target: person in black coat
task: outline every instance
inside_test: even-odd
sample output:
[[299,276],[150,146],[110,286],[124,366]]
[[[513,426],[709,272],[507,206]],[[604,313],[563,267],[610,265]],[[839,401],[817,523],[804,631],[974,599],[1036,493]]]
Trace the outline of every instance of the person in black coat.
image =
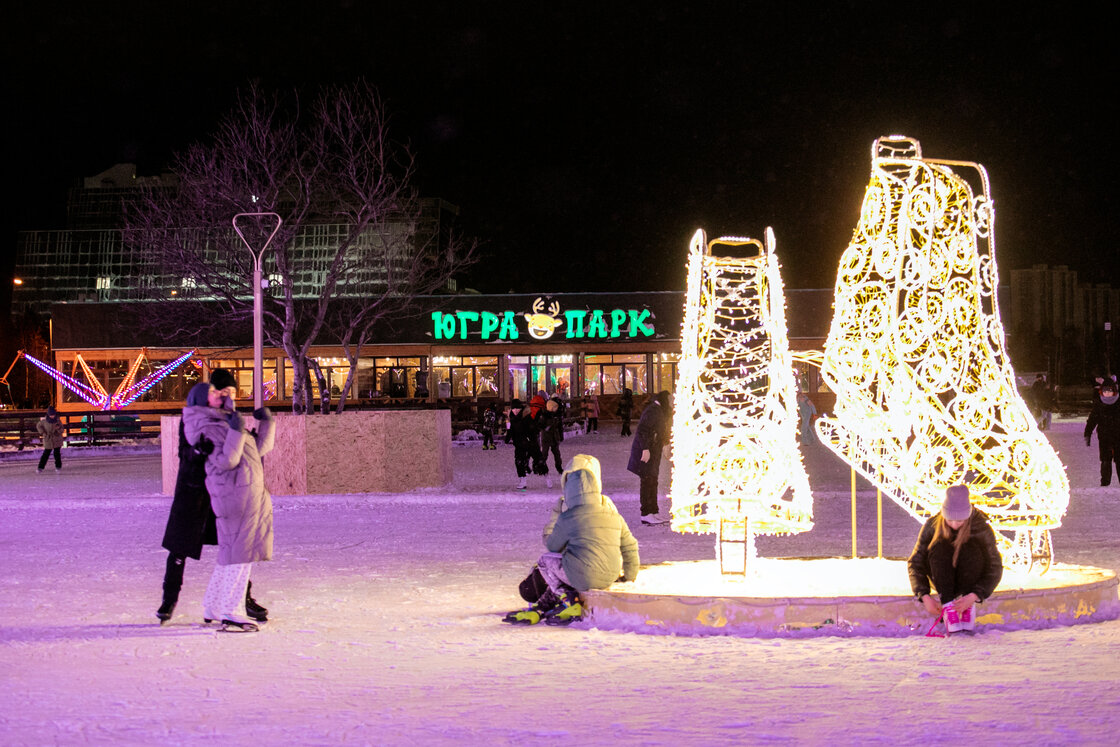
[[[205,485],[205,466],[208,455],[213,451],[214,445],[203,437],[197,445],[191,445],[186,438],[183,423],[179,424],[179,467],[174,494],[162,544],[168,553],[163,584],[163,598],[156,615],[161,625],[171,620],[182,586],[186,558],[200,559],[203,545],[217,545],[216,521],[209,494]],[[236,391],[236,383],[231,374],[223,369],[215,369],[209,382],[218,393]],[[246,609],[249,616],[259,621],[267,620],[267,610],[252,599],[250,586],[246,593]],[[187,406],[206,406],[208,401],[205,387],[197,387],[191,390],[186,402]]]
[[[546,462],[550,453],[553,455],[557,475],[562,474],[563,468],[560,445],[563,440],[563,425],[564,405],[556,396],[548,400],[541,415],[541,449],[542,457]],[[549,478],[548,487],[552,487],[550,476]]]
[[658,505],[658,481],[663,447],[668,443],[671,425],[671,394],[667,391],[661,391],[652,399],[641,415],[633,441],[627,469],[640,477],[640,500],[641,520],[643,524],[666,524],[670,519],[660,516]]
[[1084,429],[1084,436],[1087,446],[1091,445],[1092,431],[1097,430],[1100,464],[1100,486],[1109,486],[1114,464],[1120,479],[1120,405],[1116,382],[1106,378],[1100,386],[1099,394],[1094,403]]
[[633,394],[631,389],[625,388],[619,400],[617,412],[622,421],[621,436],[631,435],[631,421],[633,409]]
[[[943,606],[951,602],[956,610],[962,613],[991,596],[1002,578],[1003,564],[996,542],[995,534],[985,514],[971,506],[969,490],[966,485],[956,485],[947,489],[941,511],[924,523],[908,562],[908,572],[913,593],[931,615],[940,615]],[[931,588],[936,588],[938,599],[932,595]]]
[[527,489],[527,477],[530,472],[530,459],[532,463],[532,472],[541,475],[546,475],[548,471],[547,465],[543,460],[540,448],[539,434],[541,425],[541,413],[545,404],[542,397],[534,396],[529,407],[524,407],[519,399],[514,399],[511,404],[507,438],[514,446],[514,460],[519,482],[518,489]]

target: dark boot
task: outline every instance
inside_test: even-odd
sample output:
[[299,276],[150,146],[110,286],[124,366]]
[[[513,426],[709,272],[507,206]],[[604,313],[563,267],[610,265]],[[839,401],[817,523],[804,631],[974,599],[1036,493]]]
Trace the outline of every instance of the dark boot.
[[163,600],[156,614],[162,625],[170,620],[178,600],[184,574],[185,558],[169,554],[166,565],[165,576],[163,584]]
[[247,616],[259,622],[266,622],[268,618],[268,610],[256,602],[251,595],[251,581],[247,584],[245,605]]
[[165,599],[157,611],[156,615],[159,620],[161,625],[169,621],[173,614],[176,605],[176,601],[169,601]]

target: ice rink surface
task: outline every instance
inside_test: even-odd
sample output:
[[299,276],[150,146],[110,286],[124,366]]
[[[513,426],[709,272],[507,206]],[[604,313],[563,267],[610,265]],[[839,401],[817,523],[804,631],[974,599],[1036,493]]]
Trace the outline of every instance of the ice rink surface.
[[[1111,744],[1120,726],[1120,621],[1040,630],[992,631],[950,637],[758,639],[666,636],[578,628],[512,627],[500,622],[501,614],[522,605],[516,586],[542,549],[540,533],[556,495],[537,477],[527,493],[517,493],[511,446],[454,448],[455,482],[445,488],[395,495],[275,497],[275,559],[253,567],[254,596],[271,610],[271,621],[257,634],[220,633],[201,624],[201,598],[214,563],[213,547],[189,565],[175,620],[161,628],[155,619],[166,552],[159,546],[171,499],[160,494],[159,455],[151,450],[65,451],[63,472],[36,474],[33,454],[0,456],[0,740],[5,744],[654,744]],[[1120,484],[1098,488],[1097,448],[1084,446],[1080,421],[1058,421],[1048,434],[1067,467],[1073,493],[1063,527],[1053,533],[1056,560],[1120,570]],[[603,460],[604,491],[614,499],[640,542],[643,564],[714,557],[713,537],[680,535],[638,523],[637,478],[624,470],[630,440],[605,429],[598,436],[570,436],[561,446],[566,458],[583,451]],[[834,556],[850,554],[849,470],[816,444],[805,457],[814,493],[815,528],[804,536],[759,539],[759,551],[766,556]],[[890,502],[884,509],[885,555],[908,555],[919,525]],[[860,555],[876,553],[875,492],[860,480],[858,521]]]

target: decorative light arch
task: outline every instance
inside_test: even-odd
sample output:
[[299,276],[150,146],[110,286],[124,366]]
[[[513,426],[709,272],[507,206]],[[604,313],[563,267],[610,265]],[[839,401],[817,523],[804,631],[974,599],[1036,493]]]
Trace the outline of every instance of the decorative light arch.
[[[797,442],[797,417],[795,377],[787,338],[784,293],[771,228],[766,228],[766,244],[754,239],[728,237],[706,242],[703,230],[697,231],[691,242],[688,266],[688,282],[674,408],[672,444],[673,462],[671,528],[678,532],[719,533],[718,551],[724,571],[728,543],[742,543],[743,570],[754,553],[753,536],[760,534],[786,534],[806,531],[812,528],[812,498]],[[713,253],[718,246],[723,256]]]
[[113,394],[108,394],[97,378],[93,376],[84,360],[78,355],[77,359],[92,385],[85,384],[21,350],[17,359],[20,355],[31,364],[43,371],[76,395],[90,404],[103,410],[115,410],[129,405],[195,354],[193,350],[185,353],[161,367],[153,370],[144,378],[133,383],[141,361],[145,357],[146,349],[137,358],[130,368],[129,372]]
[[[919,142],[902,135],[878,138],[872,148],[872,168],[859,223],[840,263],[835,289],[834,316],[823,355],[821,375],[837,397],[834,416],[819,418],[816,427],[822,441],[920,521],[939,510],[947,486],[967,482],[977,505],[991,517],[1009,565],[1049,564],[1052,554],[1049,530],[1058,526],[1069,502],[1069,485],[1063,466],[1018,394],[996,302],[997,273],[993,235],[994,213],[986,170],[977,163],[923,159]],[[958,170],[968,170],[980,190],[977,194]]]

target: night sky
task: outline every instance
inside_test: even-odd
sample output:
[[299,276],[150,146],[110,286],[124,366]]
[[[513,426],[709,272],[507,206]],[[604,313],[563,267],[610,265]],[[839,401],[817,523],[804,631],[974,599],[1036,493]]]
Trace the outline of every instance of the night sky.
[[997,213],[997,249],[1003,283],[1011,269],[1041,263],[1072,265],[1087,280],[1120,283],[1108,200],[1116,164],[1115,44],[1103,19],[1014,6],[922,11],[919,4],[821,3],[775,10],[776,3],[387,3],[351,0],[298,3],[277,1],[248,3],[49,3],[10,10],[5,47],[6,159],[10,171],[3,268],[9,275],[15,231],[63,226],[65,187],[120,162],[136,162],[141,174],[159,173],[174,152],[207,134],[250,79],[275,89],[368,78],[389,102],[396,136],[409,142],[419,160],[418,188],[462,207],[462,226],[484,242],[484,260],[466,283],[484,292],[682,289],[687,241],[694,230],[759,237],[772,224],[788,288],[831,287],[869,175],[870,144],[879,135],[899,133],[917,137],[929,157],[977,161],[989,169]]

